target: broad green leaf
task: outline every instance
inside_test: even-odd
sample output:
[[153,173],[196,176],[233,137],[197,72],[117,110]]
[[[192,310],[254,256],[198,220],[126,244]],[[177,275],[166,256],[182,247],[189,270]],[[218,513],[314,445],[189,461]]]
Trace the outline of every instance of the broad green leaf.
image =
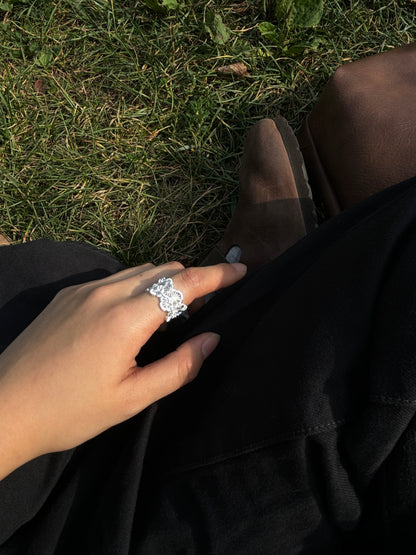
[[284,54],[290,57],[295,57],[299,55],[303,54],[308,47],[308,44],[302,43],[295,43],[297,44],[288,45],[283,48],[283,50]]
[[179,5],[177,1],[175,0],[162,0],[162,5],[168,9],[173,10],[175,10],[179,8]]
[[48,67],[52,61],[54,56],[52,50],[48,48],[46,48],[40,52],[35,61],[35,63],[39,66],[44,67]]
[[0,10],[5,11],[10,11],[14,8],[13,7],[10,3],[0,2]]
[[325,39],[321,37],[315,37],[312,41],[309,46],[309,49],[313,50],[317,50],[319,47],[327,45],[328,41]]
[[222,20],[221,16],[210,11],[207,15],[205,28],[210,35],[213,41],[218,44],[225,44],[229,40],[230,36],[230,31],[225,25]]
[[285,19],[289,28],[295,26],[304,27],[310,27],[319,23],[323,13],[323,0],[275,0],[275,14],[278,19]]
[[258,25],[258,29],[262,36],[268,41],[272,43],[277,45],[281,43],[280,42],[278,32],[276,26],[269,22],[263,22],[259,24]]

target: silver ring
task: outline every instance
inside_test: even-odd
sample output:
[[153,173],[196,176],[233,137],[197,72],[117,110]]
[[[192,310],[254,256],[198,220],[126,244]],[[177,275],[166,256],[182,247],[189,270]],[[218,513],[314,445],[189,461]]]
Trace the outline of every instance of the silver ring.
[[188,307],[183,302],[183,293],[173,287],[173,282],[171,278],[162,277],[149,288],[146,289],[147,292],[159,298],[159,304],[161,309],[167,313],[166,322],[181,315]]

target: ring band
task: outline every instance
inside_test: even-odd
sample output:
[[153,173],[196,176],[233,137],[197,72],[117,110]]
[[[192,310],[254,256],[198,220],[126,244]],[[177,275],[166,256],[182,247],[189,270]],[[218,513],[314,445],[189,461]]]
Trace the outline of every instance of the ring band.
[[162,277],[149,288],[146,289],[150,294],[159,298],[159,303],[160,307],[163,311],[167,312],[166,321],[167,322],[181,315],[188,307],[183,302],[183,293],[173,287],[173,282],[171,278]]

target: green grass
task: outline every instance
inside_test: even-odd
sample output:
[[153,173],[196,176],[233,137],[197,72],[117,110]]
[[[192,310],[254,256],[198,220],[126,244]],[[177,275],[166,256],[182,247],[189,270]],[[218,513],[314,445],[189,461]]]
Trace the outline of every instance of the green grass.
[[[159,17],[140,2],[99,0],[16,2],[11,12],[0,12],[1,76],[0,101],[0,230],[14,242],[31,241],[45,236],[57,240],[82,240],[110,251],[130,265],[151,261],[157,264],[176,259],[187,265],[194,264],[219,240],[232,213],[238,191],[238,164],[247,131],[256,120],[281,114],[297,129],[333,71],[341,64],[415,41],[415,5],[403,2],[327,0],[323,19],[316,28],[293,31],[287,37],[294,44],[319,42],[315,49],[308,49],[294,57],[284,56],[281,47],[266,43],[255,26],[266,19],[262,1],[188,2],[184,11]],[[228,43],[217,46],[204,28],[205,13],[214,9],[232,31]],[[217,76],[217,67],[236,62],[246,63],[250,76],[236,81]],[[35,92],[34,83],[42,78],[46,91]]]

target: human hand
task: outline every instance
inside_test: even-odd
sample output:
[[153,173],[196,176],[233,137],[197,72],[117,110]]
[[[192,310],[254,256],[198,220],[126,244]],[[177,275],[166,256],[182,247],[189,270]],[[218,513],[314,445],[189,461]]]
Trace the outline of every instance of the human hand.
[[48,306],[16,339],[0,356],[0,453],[7,451],[4,433],[20,443],[9,443],[20,457],[19,465],[42,454],[73,448],[113,426],[135,415],[154,402],[171,393],[196,377],[204,359],[202,347],[209,338],[214,339],[214,348],[218,342],[218,337],[209,333],[199,335],[187,341],[165,357],[143,367],[137,367],[135,359],[141,348],[165,320],[166,313],[159,308],[159,299],[144,291],[162,276],[171,277],[176,288],[183,292],[184,303],[188,305],[195,299],[233,284],[246,274],[245,265],[224,263],[213,266],[185,268],[177,261],[155,267],[152,263],[128,269],[103,279],[69,287],[60,291]]

